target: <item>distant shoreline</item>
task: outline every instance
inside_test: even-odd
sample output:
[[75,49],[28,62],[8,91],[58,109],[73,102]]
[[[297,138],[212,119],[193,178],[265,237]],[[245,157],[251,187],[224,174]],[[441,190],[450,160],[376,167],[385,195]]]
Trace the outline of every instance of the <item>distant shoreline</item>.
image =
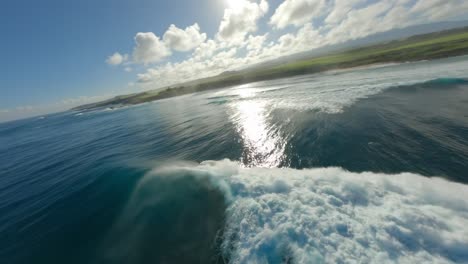
[[225,73],[217,76],[194,81],[174,86],[169,88],[129,95],[119,96],[101,102],[79,106],[71,109],[75,111],[85,111],[102,108],[115,108],[149,102],[187,94],[254,82],[284,78],[308,74],[320,73],[329,71],[349,69],[384,64],[413,62],[446,58],[464,55],[468,55],[468,27],[415,36],[401,40],[363,47],[317,57],[309,58],[258,69],[247,69],[242,71]]

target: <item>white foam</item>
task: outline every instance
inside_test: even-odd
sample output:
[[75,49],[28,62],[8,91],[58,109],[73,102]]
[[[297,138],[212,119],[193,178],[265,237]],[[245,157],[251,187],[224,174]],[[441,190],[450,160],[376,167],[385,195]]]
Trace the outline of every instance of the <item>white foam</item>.
[[231,100],[230,106],[235,109],[240,100],[248,100],[254,103],[261,102],[266,103],[266,109],[291,109],[303,111],[312,110],[328,113],[340,113],[361,99],[378,94],[391,87],[411,85],[425,82],[439,78],[468,78],[466,71],[468,64],[467,56],[426,62],[378,65],[342,70],[331,72],[280,79],[234,86],[228,89],[212,92],[207,96],[230,96]]
[[371,173],[351,173],[338,168],[301,170],[287,169],[243,168],[231,161],[209,162],[190,168],[184,167],[183,171],[192,170],[197,174],[212,175],[215,181],[221,182],[230,201],[227,211],[227,223],[224,241],[222,248],[225,255],[230,257],[232,263],[285,263],[290,260],[294,263],[437,263],[468,262],[468,186],[443,180],[438,178],[430,178],[408,173],[397,175],[390,175]]

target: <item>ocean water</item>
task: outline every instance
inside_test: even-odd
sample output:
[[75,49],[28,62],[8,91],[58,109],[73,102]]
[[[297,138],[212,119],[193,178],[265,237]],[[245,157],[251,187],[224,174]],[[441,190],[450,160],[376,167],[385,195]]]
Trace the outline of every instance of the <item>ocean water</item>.
[[468,263],[468,121],[468,56],[426,62],[384,65],[247,84],[178,97],[126,108],[64,113],[0,124],[0,263],[310,263]]

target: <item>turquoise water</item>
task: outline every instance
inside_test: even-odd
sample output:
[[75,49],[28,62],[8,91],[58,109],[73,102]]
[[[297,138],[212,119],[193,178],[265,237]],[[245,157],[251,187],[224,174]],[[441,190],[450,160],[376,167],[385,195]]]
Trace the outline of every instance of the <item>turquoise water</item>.
[[468,57],[460,57],[430,62],[385,65],[248,84],[174,98],[115,110],[107,109],[85,112],[69,112],[0,124],[0,263],[289,263],[414,262],[468,263],[468,165]]

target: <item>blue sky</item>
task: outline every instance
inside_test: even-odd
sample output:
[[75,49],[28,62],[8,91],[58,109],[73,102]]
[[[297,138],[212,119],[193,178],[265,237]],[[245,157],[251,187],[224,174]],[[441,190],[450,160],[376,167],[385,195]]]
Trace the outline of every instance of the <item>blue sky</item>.
[[[136,92],[173,84],[179,81],[217,74],[223,71],[237,68],[297,52],[365,36],[397,27],[460,18],[468,11],[468,1],[460,0],[447,1],[435,0],[390,0],[386,1],[364,0],[183,0],[162,1],[158,0],[42,0],[9,0],[3,2],[0,11],[0,31],[3,37],[0,43],[0,53],[2,60],[0,64],[0,121],[64,110],[76,105],[102,99],[119,94]],[[108,59],[114,54],[118,54],[113,60]]]
[[140,0],[136,1],[114,0],[91,0],[69,1],[58,0],[30,1],[22,0],[18,1],[4,1],[0,10],[0,31],[4,37],[0,44],[0,52],[4,62],[0,64],[2,75],[0,82],[2,95],[0,100],[1,108],[12,108],[22,105],[32,105],[55,102],[59,100],[80,96],[98,95],[120,90],[135,77],[122,71],[116,74],[116,69],[108,66],[103,62],[112,50],[123,49],[131,49],[133,45],[133,37],[136,32],[145,31],[164,32],[170,23],[178,22],[181,26],[191,24],[195,20],[208,31],[214,32],[217,26],[215,21],[221,19],[223,8],[221,4],[214,8],[212,1],[162,1]]

